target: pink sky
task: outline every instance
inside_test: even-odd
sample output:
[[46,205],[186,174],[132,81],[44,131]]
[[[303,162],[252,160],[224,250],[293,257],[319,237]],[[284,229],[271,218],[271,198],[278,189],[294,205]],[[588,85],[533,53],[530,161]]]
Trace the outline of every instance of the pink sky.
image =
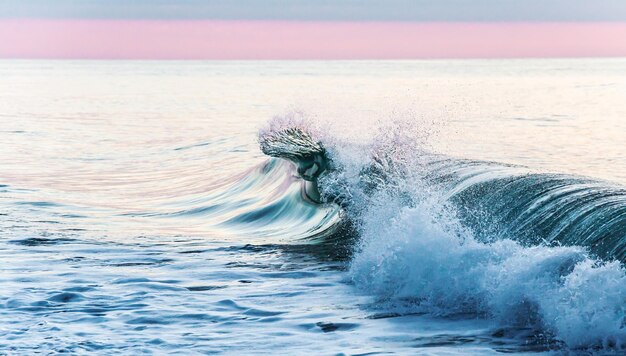
[[155,20],[70,20],[6,19],[0,21],[0,58],[78,58],[101,59],[393,59],[418,58],[575,57],[626,56],[626,23],[589,22],[519,23],[389,22],[321,22],[275,21]]

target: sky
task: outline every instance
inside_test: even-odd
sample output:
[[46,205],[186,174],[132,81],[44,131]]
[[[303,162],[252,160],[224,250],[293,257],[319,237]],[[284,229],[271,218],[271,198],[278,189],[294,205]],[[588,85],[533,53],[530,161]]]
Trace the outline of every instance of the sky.
[[462,58],[573,57],[626,56],[626,0],[334,0],[15,0],[0,0],[0,58],[165,59],[351,59]]

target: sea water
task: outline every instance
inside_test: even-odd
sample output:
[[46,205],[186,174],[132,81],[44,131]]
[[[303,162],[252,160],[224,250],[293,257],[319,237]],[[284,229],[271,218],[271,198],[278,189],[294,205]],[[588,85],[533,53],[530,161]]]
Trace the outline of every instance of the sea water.
[[[176,354],[313,354],[434,354],[589,351],[620,354],[625,346],[626,275],[620,261],[600,260],[579,246],[525,245],[499,235],[497,225],[489,228],[495,239],[488,243],[464,233],[465,226],[415,183],[409,191],[424,198],[410,207],[383,193],[357,201],[360,224],[347,244],[329,246],[315,236],[339,224],[345,214],[337,204],[317,204],[302,198],[302,181],[290,162],[264,157],[256,140],[271,122],[293,118],[312,126],[327,145],[341,149],[336,159],[358,170],[372,149],[389,138],[388,132],[410,133],[419,139],[403,146],[404,154],[419,157],[425,150],[455,158],[497,162],[539,173],[560,173],[612,186],[613,197],[621,197],[626,183],[626,59],[536,59],[524,60],[340,61],[0,61],[0,354],[67,353]],[[344,181],[360,179],[356,172]]]

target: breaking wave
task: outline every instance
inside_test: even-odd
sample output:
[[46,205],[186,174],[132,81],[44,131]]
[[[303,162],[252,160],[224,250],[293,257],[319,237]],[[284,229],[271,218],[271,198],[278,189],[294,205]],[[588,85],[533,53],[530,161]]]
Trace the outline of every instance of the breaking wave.
[[351,247],[350,277],[358,288],[375,296],[380,307],[406,312],[421,312],[446,317],[461,315],[493,319],[501,329],[530,330],[537,335],[544,335],[547,343],[561,343],[571,348],[621,350],[626,349],[626,274],[622,264],[626,259],[626,187],[615,184],[583,177],[537,172],[525,167],[449,157],[429,151],[423,137],[407,124],[398,123],[380,130],[369,144],[342,141],[327,131],[316,128],[307,120],[292,115],[285,118],[276,118],[260,133],[259,140],[263,153],[293,162],[301,179],[303,196],[322,206],[334,205],[340,207],[341,220],[358,239]]

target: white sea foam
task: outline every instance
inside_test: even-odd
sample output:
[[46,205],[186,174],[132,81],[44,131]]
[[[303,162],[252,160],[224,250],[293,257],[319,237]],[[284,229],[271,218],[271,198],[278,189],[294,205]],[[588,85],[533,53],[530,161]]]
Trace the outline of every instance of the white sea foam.
[[510,240],[502,240],[489,244],[479,242],[457,225],[454,219],[425,204],[415,207],[398,209],[392,205],[373,206],[364,216],[361,246],[352,263],[350,273],[358,288],[374,294],[384,304],[442,316],[467,314],[494,319],[504,326],[530,327],[549,332],[557,339],[574,348],[602,347],[623,350],[626,345],[626,331],[624,324],[626,293],[626,273],[618,262],[604,263],[589,258],[584,250],[578,247],[523,247]]

